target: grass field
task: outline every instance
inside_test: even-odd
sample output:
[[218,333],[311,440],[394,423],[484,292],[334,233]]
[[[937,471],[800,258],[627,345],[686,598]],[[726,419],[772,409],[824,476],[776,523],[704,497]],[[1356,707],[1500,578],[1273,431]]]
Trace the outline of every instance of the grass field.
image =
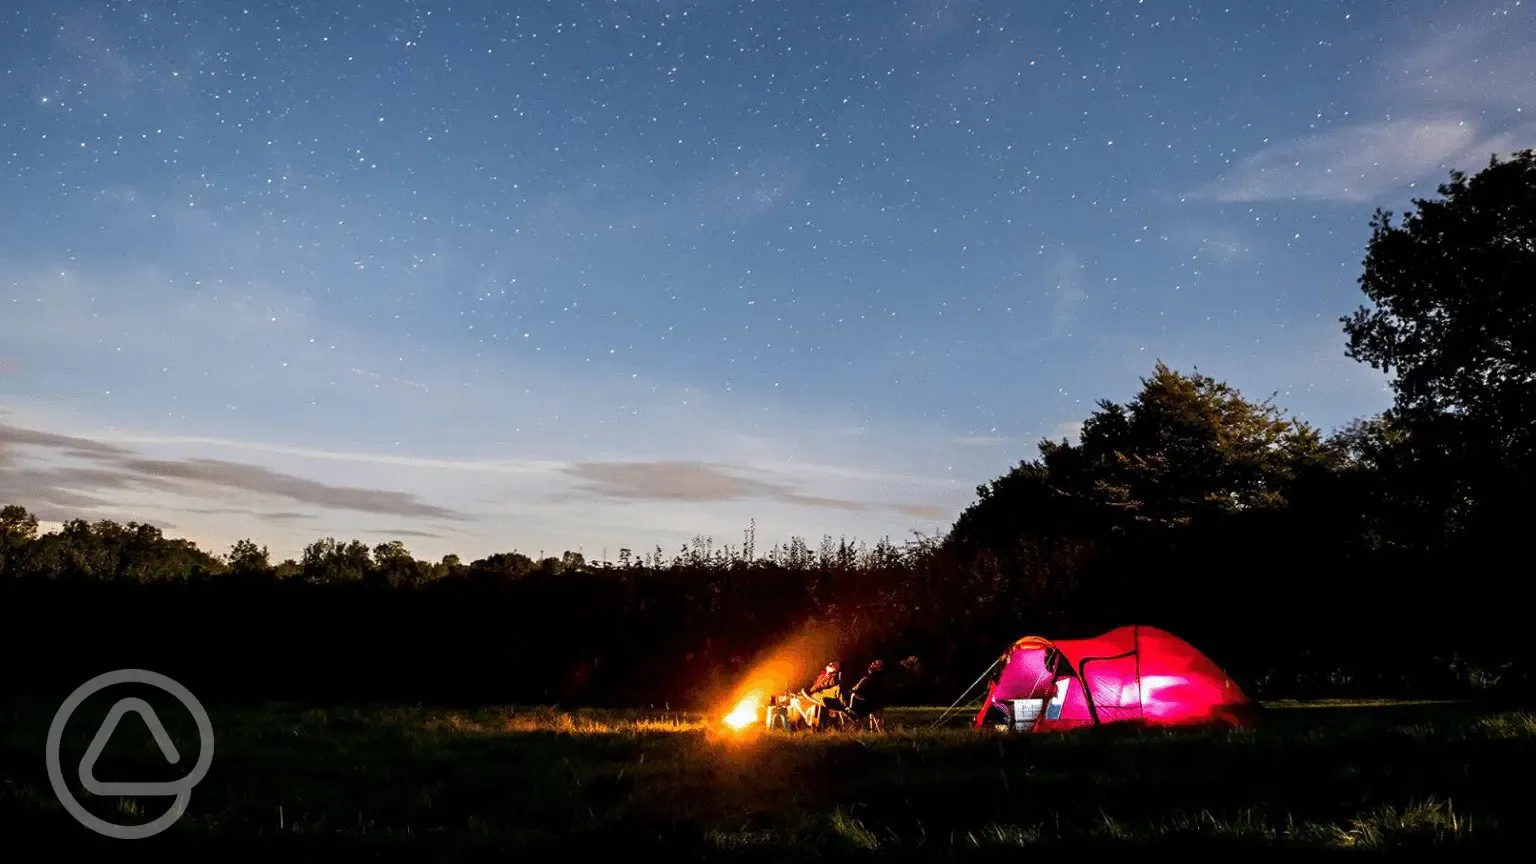
[[[697,716],[500,708],[457,710],[410,707],[308,708],[301,706],[209,707],[216,736],[214,763],[176,826],[131,848],[214,860],[323,852],[416,860],[483,859],[542,848],[672,852],[694,860],[784,860],[828,856],[846,859],[983,860],[1016,850],[1057,846],[1189,845],[1353,852],[1413,852],[1424,846],[1499,849],[1531,839],[1530,798],[1523,785],[1536,757],[1536,715],[1488,712],[1457,704],[1274,705],[1262,729],[1237,733],[1088,732],[1028,737],[965,729],[966,714],[948,728],[929,729],[939,709],[892,710],[885,733],[731,734]],[[13,849],[24,837],[47,841],[49,852],[123,852],[123,843],[87,832],[58,805],[44,767],[44,743],[57,703],[0,709],[0,818]],[[170,767],[138,718],[126,717],[94,772],[100,780],[173,780],[188,773],[198,751],[195,728],[177,704],[151,698],[183,757]],[[168,809],[168,797],[126,801],[86,796],[75,769],[115,695],[83,706],[67,728],[61,759],[71,790],[93,812],[126,824],[146,822]]]

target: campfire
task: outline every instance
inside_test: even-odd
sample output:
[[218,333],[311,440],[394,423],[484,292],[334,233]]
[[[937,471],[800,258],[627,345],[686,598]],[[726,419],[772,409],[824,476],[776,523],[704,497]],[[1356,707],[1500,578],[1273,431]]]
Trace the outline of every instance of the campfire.
[[791,725],[793,716],[800,707],[801,699],[788,692],[810,670],[816,669],[833,650],[833,633],[823,626],[812,623],[803,626],[759,660],[714,714],[725,728],[733,732],[742,732],[754,726],[761,728],[786,728]]
[[740,701],[722,720],[725,726],[735,731],[739,731],[759,723],[769,729],[787,729],[796,728],[803,723],[804,713],[809,703],[799,695],[791,694],[770,695],[765,697],[757,691]]
[[760,721],[759,707],[763,701],[760,694],[754,692],[738,702],[732,711],[723,718],[724,724],[734,730],[741,730]]

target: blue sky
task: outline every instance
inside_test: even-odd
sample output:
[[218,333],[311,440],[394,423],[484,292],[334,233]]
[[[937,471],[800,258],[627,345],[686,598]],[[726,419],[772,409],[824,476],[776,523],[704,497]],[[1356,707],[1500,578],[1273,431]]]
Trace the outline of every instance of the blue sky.
[[1328,430],[1388,405],[1384,378],[1345,357],[1338,319],[1363,301],[1355,283],[1374,207],[1402,210],[1457,168],[1536,144],[1536,14],[1529,3],[1312,2],[1303,4],[890,2],[407,2],[255,4],[10,2],[0,12],[0,493],[52,522],[73,517],[147,520],[220,552],[247,535],[288,556],[318,537],[401,538],[419,555],[671,548],[699,533],[732,543],[755,518],[760,548],[793,535],[899,539],[946,529],[981,484],[1034,453],[1039,438],[1069,436],[1099,398],[1128,399],[1157,359],[1217,376]]

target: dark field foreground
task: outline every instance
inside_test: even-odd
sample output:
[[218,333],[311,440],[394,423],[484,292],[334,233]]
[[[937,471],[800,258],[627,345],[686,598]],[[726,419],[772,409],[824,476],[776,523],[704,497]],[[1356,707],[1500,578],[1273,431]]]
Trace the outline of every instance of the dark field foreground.
[[[6,708],[0,715],[0,816],[12,851],[37,840],[51,854],[92,851],[213,861],[332,853],[403,860],[484,860],[538,850],[667,851],[690,859],[996,860],[998,855],[1057,846],[1165,845],[1354,853],[1511,848],[1535,839],[1527,779],[1536,762],[1536,716],[1440,705],[1274,706],[1265,729],[1246,733],[1095,733],[1031,738],[929,726],[936,710],[893,711],[885,734],[728,734],[694,717],[518,709],[211,707],[216,757],[180,821],[160,836],[132,843],[96,836],[68,816],[53,795],[45,769],[44,742],[56,703]],[[168,781],[187,775],[199,749],[188,713],[176,703],[150,697],[182,756],[169,767],[137,715],[126,715],[94,772],[103,781]],[[81,791],[77,766],[108,707],[124,694],[115,689],[86,701],[67,728],[61,764],[69,786],[90,811],[139,825],[166,811],[170,798],[96,799]]]

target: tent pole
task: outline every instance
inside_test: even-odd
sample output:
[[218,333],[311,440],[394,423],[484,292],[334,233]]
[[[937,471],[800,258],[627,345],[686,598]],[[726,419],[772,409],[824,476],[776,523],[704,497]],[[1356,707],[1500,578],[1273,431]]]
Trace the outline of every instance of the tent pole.
[[1135,671],[1137,688],[1139,719],[1145,723],[1145,713],[1143,683],[1140,665],[1140,654],[1139,625],[1133,625],[1133,639],[1135,654]]
[[984,679],[1001,662],[1005,655],[1000,655],[961,695],[929,728],[935,728],[947,719],[950,714],[970,693],[972,689]]

